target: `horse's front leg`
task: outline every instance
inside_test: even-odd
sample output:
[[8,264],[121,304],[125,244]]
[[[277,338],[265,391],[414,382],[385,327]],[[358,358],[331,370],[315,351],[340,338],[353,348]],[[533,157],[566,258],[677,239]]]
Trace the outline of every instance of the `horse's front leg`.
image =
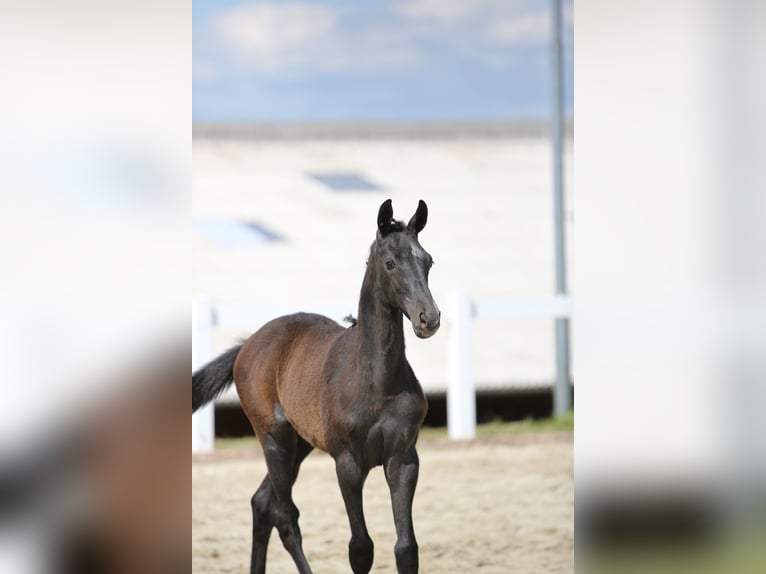
[[374,556],[374,545],[368,533],[363,513],[363,500],[362,489],[367,473],[350,453],[343,453],[335,459],[337,476],[348,516],[351,530],[351,539],[349,543],[349,560],[354,574],[367,574],[371,569]]
[[419,472],[419,459],[414,447],[402,456],[393,456],[387,460],[384,467],[386,479],[389,485],[390,490],[397,537],[395,552],[398,574],[407,574],[418,573],[418,547],[414,532],[412,517],[412,505]]

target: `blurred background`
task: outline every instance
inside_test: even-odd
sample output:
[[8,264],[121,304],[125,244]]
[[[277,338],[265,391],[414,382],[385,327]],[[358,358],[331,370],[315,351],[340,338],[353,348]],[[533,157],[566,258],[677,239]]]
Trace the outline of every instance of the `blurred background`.
[[191,11],[186,2],[113,2],[34,0],[20,4],[4,2],[0,8],[0,66],[4,70],[0,100],[0,341],[0,572],[27,574],[55,572],[188,572],[190,511],[188,386],[189,348],[188,297],[191,145],[190,133]]
[[578,417],[575,437],[576,555],[580,571],[753,572],[763,569],[766,526],[766,355],[765,240],[766,174],[762,157],[765,129],[766,3],[756,1],[722,2],[602,2],[577,0],[575,112],[578,124],[574,177],[578,207],[577,245],[575,343]]
[[[437,262],[429,284],[447,317],[451,292],[463,288],[477,308],[470,354],[480,422],[550,416],[553,411],[552,390],[556,377],[553,317],[534,310],[555,294],[554,201],[552,129],[551,3],[544,1],[415,2],[193,2],[193,292],[212,303],[214,319],[212,354],[216,355],[272,317],[301,310],[326,311],[335,321],[356,310],[369,246],[374,239],[377,209],[385,199],[392,198],[395,218],[409,220],[421,198],[429,205],[429,223],[420,240]],[[408,357],[431,401],[427,424],[445,425],[447,408],[449,321],[431,341],[419,341],[407,327]],[[573,105],[572,3],[562,7],[565,230],[570,237],[574,220],[572,199]],[[251,432],[233,388],[217,402],[216,433],[222,437]],[[513,303],[520,309],[511,317],[489,307]],[[571,244],[566,253],[566,269],[572,270]]]

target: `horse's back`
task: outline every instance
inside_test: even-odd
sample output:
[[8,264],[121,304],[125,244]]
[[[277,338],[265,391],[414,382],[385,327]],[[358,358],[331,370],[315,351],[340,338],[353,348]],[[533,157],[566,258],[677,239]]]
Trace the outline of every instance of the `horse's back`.
[[321,394],[324,387],[322,372],[327,355],[336,340],[346,330],[336,322],[324,316],[310,313],[297,313],[274,319],[255,332],[244,344],[235,364],[234,377],[243,408],[258,432],[258,427],[265,430],[273,426],[279,417],[284,416],[306,440],[319,448],[323,448],[321,405]]

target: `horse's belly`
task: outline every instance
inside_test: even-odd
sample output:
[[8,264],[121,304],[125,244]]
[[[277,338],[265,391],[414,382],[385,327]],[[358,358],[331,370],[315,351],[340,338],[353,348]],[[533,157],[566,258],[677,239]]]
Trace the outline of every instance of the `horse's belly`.
[[298,434],[316,448],[327,451],[327,447],[324,432],[323,409],[323,395],[327,380],[322,373],[327,354],[338,334],[345,330],[336,323],[322,316],[306,314],[297,314],[290,319],[294,327],[293,337],[288,347],[283,350],[284,357],[277,376],[276,387],[278,399],[282,405],[288,420],[296,430]]
[[324,438],[324,425],[317,377],[303,377],[298,373],[294,373],[278,383],[278,397],[287,418],[298,434],[313,446],[322,450],[327,450]]

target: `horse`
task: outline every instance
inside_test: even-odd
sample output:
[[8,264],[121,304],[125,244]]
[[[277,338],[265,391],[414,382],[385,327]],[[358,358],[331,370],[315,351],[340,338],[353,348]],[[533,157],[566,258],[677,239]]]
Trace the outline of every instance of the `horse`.
[[418,546],[413,528],[412,505],[420,467],[416,446],[419,430],[427,411],[426,397],[405,355],[403,316],[408,318],[417,337],[427,339],[439,330],[441,313],[430,292],[428,281],[433,259],[417,239],[427,222],[428,208],[422,199],[407,225],[394,219],[390,198],[378,208],[376,240],[371,245],[359,301],[357,318],[348,329],[324,316],[299,312],[269,321],[241,345],[232,348],[192,375],[192,408],[194,412],[235,382],[241,404],[262,446],[268,472],[251,500],[253,520],[251,574],[264,574],[268,541],[274,527],[292,558],[300,574],[312,573],[302,548],[302,536],[298,523],[299,513],[291,496],[301,463],[314,448],[327,452],[334,458],[337,477],[350,524],[349,561],[354,574],[367,574],[372,566],[375,548],[364,521],[362,489],[370,469],[382,465],[390,491],[397,539],[394,550],[398,574],[416,574],[419,565]]

